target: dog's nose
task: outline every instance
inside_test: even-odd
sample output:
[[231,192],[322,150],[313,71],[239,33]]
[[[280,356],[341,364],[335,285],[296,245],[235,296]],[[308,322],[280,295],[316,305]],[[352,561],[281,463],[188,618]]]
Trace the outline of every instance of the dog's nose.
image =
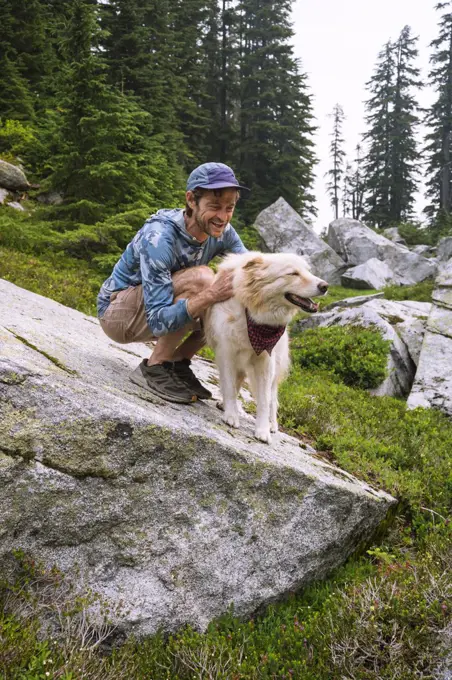
[[328,290],[328,283],[324,282],[326,281],[321,281],[318,285],[318,289],[321,294],[326,294]]

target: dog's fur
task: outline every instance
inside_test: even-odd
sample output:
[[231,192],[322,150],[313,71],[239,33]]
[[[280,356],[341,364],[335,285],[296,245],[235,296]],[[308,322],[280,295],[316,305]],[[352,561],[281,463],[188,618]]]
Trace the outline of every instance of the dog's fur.
[[327,283],[311,274],[303,257],[288,253],[268,254],[253,252],[228,256],[219,267],[219,272],[226,270],[233,272],[234,297],[224,302],[215,304],[207,311],[204,322],[207,342],[214,350],[219,371],[225,422],[236,429],[240,425],[237,398],[243,379],[247,378],[257,405],[255,437],[270,444],[272,432],[277,432],[278,383],[286,376],[290,365],[288,334],[284,333],[273,349],[270,356],[266,350],[257,356],[249,341],[245,309],[256,323],[275,326],[286,326],[298,311],[298,307],[284,296],[290,294],[303,298],[308,298],[326,294]]

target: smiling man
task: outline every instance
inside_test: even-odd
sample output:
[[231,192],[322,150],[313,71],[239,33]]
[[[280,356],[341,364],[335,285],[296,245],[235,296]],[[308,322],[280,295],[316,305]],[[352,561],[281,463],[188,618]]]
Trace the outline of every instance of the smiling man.
[[161,209],[147,221],[129,244],[99,292],[97,305],[100,324],[107,336],[119,343],[142,342],[158,339],[151,357],[143,360],[130,377],[133,382],[143,385],[162,398],[179,403],[190,403],[197,399],[210,398],[211,394],[197,379],[190,367],[191,358],[205,343],[201,320],[205,312],[212,304],[228,299],[233,295],[231,273],[214,279],[213,271],[207,265],[216,255],[229,253],[244,253],[246,249],[230,223],[241,190],[249,190],[239,184],[231,168],[221,163],[205,163],[194,170],[188,178],[185,209]]

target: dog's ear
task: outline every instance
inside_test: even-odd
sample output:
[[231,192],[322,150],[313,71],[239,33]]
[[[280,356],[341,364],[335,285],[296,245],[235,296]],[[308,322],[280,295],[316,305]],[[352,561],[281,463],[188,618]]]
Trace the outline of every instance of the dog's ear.
[[258,267],[260,267],[264,262],[263,258],[259,255],[258,255],[244,265],[243,268],[246,271],[251,271]]

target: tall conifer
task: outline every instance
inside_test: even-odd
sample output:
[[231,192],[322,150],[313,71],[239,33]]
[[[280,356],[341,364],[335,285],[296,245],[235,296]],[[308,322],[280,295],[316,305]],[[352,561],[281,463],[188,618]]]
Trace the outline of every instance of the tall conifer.
[[246,217],[253,218],[257,211],[282,196],[297,210],[303,214],[314,212],[312,190],[314,157],[312,135],[314,129],[311,100],[305,77],[300,71],[289,41],[293,34],[289,20],[291,0],[243,0],[238,5],[240,20],[240,141],[238,166],[241,180],[253,188],[251,198],[242,206]]
[[395,65],[393,44],[389,41],[379,54],[376,68],[374,74],[366,86],[372,95],[366,103],[367,115],[366,119],[369,129],[364,136],[368,146],[364,167],[365,173],[366,197],[366,220],[371,224],[377,226],[386,225],[390,211],[390,196],[392,168],[391,163],[392,105],[394,98]]
[[54,171],[51,178],[51,186],[64,192],[66,203],[65,211],[73,220],[90,224],[115,209],[143,198],[154,204],[171,197],[174,179],[169,169],[164,151],[158,139],[153,138],[150,116],[131,99],[106,83],[101,61],[95,48],[98,34],[95,10],[87,0],[74,0],[71,6],[72,14],[68,29],[66,48],[67,65],[64,78],[63,111],[56,151],[52,160]]
[[344,118],[344,113],[342,107],[337,103],[331,115],[333,122],[333,131],[331,135],[330,152],[330,157],[333,165],[327,174],[331,180],[327,183],[327,188],[331,198],[331,204],[333,208],[335,219],[339,218],[339,203],[341,190],[341,186],[345,171],[344,167],[345,153],[343,148],[344,140],[342,134],[342,129]]
[[452,30],[452,1],[441,2],[436,5],[436,9],[442,13],[439,25],[439,35],[431,44],[433,51],[430,61],[432,66],[429,76],[436,90],[436,100],[429,111],[427,117],[427,123],[429,131],[426,137],[427,145],[429,179],[427,185],[427,197],[430,201],[425,211],[430,219],[433,229],[438,233],[444,228],[448,228],[452,206]]

